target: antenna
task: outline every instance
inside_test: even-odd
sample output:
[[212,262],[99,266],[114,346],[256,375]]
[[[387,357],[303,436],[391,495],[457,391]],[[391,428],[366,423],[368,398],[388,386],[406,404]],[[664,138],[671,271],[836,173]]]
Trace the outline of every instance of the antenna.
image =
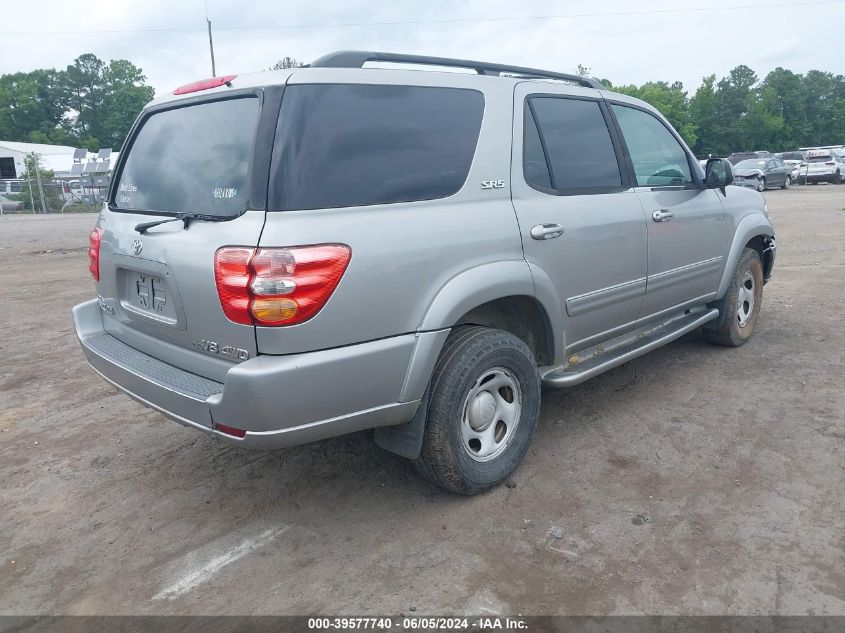
[[212,76],[216,78],[216,71],[214,53],[213,47],[212,28],[211,20],[208,16],[208,5],[207,0],[205,2],[205,10],[208,32],[209,43],[211,63],[212,69]]

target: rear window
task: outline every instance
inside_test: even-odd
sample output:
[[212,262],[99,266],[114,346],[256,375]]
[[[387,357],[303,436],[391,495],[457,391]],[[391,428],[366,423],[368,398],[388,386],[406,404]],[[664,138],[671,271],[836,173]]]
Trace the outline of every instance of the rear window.
[[832,156],[813,156],[809,158],[809,163],[821,163],[834,161]]
[[259,112],[258,98],[253,97],[208,102],[159,112],[147,118],[134,138],[114,192],[114,204],[121,209],[166,213],[193,212],[219,216],[238,215],[247,209],[249,188],[248,174]]
[[483,94],[473,90],[433,87],[330,84],[289,86],[284,93],[270,175],[270,208],[276,210],[311,209],[383,204],[435,199],[454,195],[466,181],[478,140],[484,106]]

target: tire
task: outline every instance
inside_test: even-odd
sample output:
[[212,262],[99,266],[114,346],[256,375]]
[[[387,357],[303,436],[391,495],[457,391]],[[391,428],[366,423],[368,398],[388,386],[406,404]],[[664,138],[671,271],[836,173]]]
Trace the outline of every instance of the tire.
[[763,268],[759,254],[753,249],[745,247],[738,261],[728,288],[725,303],[725,317],[719,329],[703,329],[704,335],[712,343],[724,346],[737,347],[746,343],[753,335],[759,316],[762,301],[763,279]]
[[757,187],[757,192],[761,192],[765,191],[766,187],[766,181],[765,177],[761,178],[760,177]]
[[781,189],[789,189],[791,185],[791,176],[787,176],[785,180],[784,185],[781,186]]
[[[464,326],[454,329],[447,339],[434,370],[429,387],[429,403],[421,453],[414,463],[418,472],[430,481],[452,492],[466,495],[479,493],[503,481],[515,470],[524,457],[539,417],[541,383],[534,356],[526,344],[518,338],[504,331],[476,326]],[[502,386],[494,390],[482,388],[491,384]]]

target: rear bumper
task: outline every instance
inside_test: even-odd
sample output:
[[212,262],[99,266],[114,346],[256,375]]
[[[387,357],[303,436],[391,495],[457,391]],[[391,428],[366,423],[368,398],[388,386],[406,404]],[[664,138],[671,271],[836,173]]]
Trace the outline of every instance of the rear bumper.
[[[231,444],[262,449],[290,446],[370,428],[400,424],[412,419],[417,409],[430,373],[448,330],[406,335],[324,351],[284,356],[262,355],[231,367],[222,384],[188,372],[132,348],[105,332],[97,300],[76,305],[73,311],[76,332],[88,362],[104,379],[143,404],[182,424],[217,437]],[[246,436],[240,438],[220,432],[218,424],[246,430]]]

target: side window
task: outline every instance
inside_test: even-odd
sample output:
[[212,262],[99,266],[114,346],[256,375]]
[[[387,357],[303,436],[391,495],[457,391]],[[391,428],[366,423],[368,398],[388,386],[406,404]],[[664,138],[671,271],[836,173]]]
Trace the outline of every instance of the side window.
[[484,97],[480,92],[466,89],[385,85],[312,84],[288,86],[283,97],[271,167],[269,201],[271,210],[301,210],[384,204],[437,199],[456,194],[466,182],[478,141],[484,107]]
[[[550,97],[535,97],[529,99],[525,114],[525,147],[523,159],[523,166],[526,182],[531,185],[555,189],[559,191],[574,190],[617,188],[622,186],[620,171],[608,128],[597,101]],[[537,147],[541,137],[549,164],[545,174],[539,164],[543,151],[543,146]],[[536,132],[535,119],[539,130],[539,136],[532,138]]]
[[614,104],[612,107],[617,119],[630,154],[638,186],[682,186],[693,182],[686,151],[660,120],[651,114],[634,108]]

